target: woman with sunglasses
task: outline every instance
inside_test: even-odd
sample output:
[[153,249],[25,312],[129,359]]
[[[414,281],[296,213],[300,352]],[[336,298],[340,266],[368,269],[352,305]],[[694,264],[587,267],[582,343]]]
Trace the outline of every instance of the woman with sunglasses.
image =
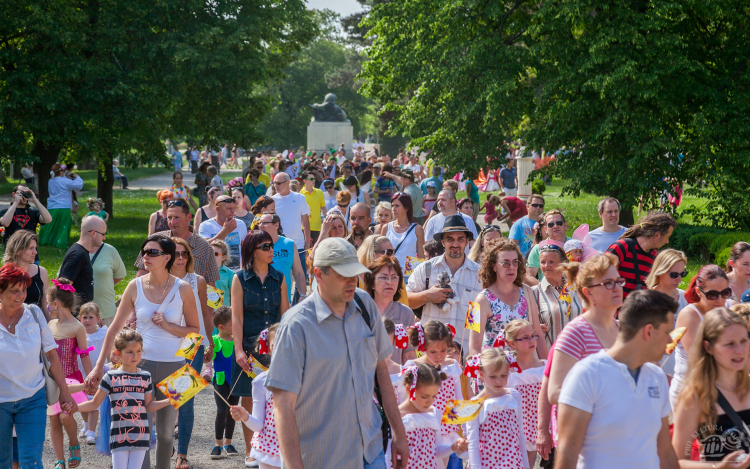
[[564,251],[557,245],[544,245],[540,250],[540,267],[543,277],[541,283],[532,287],[532,291],[539,307],[541,322],[547,325],[547,329],[544,336],[548,348],[552,346],[563,329],[568,324],[582,313],[583,307],[574,286],[568,282],[562,266],[568,262]]
[[[405,330],[414,325],[416,321],[416,317],[411,309],[402,303],[407,300],[407,292],[398,285],[405,285],[401,268],[393,256],[382,255],[373,262],[367,265],[371,272],[363,275],[364,279],[363,289],[368,292],[375,302],[382,317],[391,319],[394,323],[403,325]],[[416,359],[416,352],[414,347],[409,344],[406,349],[394,349],[391,359],[398,364],[402,364],[410,360]]]
[[[537,441],[537,451],[544,459],[548,459],[553,446],[553,439],[557,438],[556,409],[551,406],[556,405],[564,379],[577,362],[601,350],[610,348],[614,343],[619,331],[615,316],[623,301],[623,288],[625,281],[619,274],[617,257],[608,253],[592,257],[582,264],[576,263],[566,264],[564,268],[569,283],[575,286],[576,293],[583,302],[585,312],[573,320],[562,330],[549,353],[539,396],[539,405]],[[550,435],[550,422],[552,422],[552,433]]]
[[689,283],[684,296],[688,305],[678,312],[675,328],[686,327],[686,331],[675,350],[675,362],[674,373],[670,386],[670,403],[674,409],[680,392],[683,386],[689,370],[688,353],[697,335],[698,330],[707,312],[715,308],[723,307],[732,293],[726,273],[718,265],[705,265],[699,270]]
[[[252,369],[248,357],[252,354],[254,358],[268,365],[267,355],[259,355],[254,352],[257,339],[263,330],[280,321],[281,317],[289,308],[289,302],[285,277],[271,265],[274,258],[274,244],[270,233],[256,230],[250,232],[242,242],[242,270],[235,275],[231,288],[232,330],[235,352],[235,362],[232,367],[232,381],[234,388],[232,395],[241,396],[241,404],[248,412],[252,412],[252,379],[248,374]],[[257,463],[249,456],[253,432],[248,427],[243,425],[243,434],[245,439],[246,455],[245,462],[247,467],[257,467]]]
[[500,227],[496,225],[486,225],[479,231],[479,235],[476,242],[473,245],[468,255],[468,258],[473,261],[481,264],[482,255],[489,250],[491,244],[496,241],[503,238]]
[[[148,273],[133,280],[126,287],[116,314],[100,350],[112,350],[116,335],[124,328],[131,315],[135,315],[137,330],[143,338],[142,369],[150,372],[153,383],[157,383],[185,365],[185,359],[175,355],[188,333],[200,333],[200,318],[194,294],[189,284],[168,273],[175,261],[176,244],[169,238],[153,235],[145,240],[141,247],[144,268]],[[155,418],[156,430],[156,469],[169,469],[173,449],[174,425],[179,411],[171,406],[167,406],[149,415],[149,427]],[[109,357],[109,353],[101,353],[93,369],[86,379],[87,390],[93,390],[101,380],[105,363]],[[147,451],[143,467],[150,467],[150,457]],[[155,391],[155,399],[165,398],[160,391]]]
[[[391,197],[391,207],[393,215],[393,221],[382,227],[380,233],[381,234],[388,237],[394,247],[394,255],[401,266],[406,266],[407,257],[425,258],[423,249],[424,241],[424,231],[423,227],[415,223],[413,217],[413,209],[411,197],[404,192],[398,192]],[[406,276],[404,281],[408,282],[408,276]]]
[[[169,269],[169,273],[189,284],[192,290],[198,310],[199,326],[199,332],[203,338],[201,345],[198,349],[192,361],[186,361],[199,375],[204,363],[210,363],[213,356],[213,342],[210,335],[212,328],[207,331],[206,326],[213,325],[213,310],[207,305],[207,284],[203,277],[194,273],[194,261],[191,249],[186,241],[181,238],[172,237],[175,244],[175,261]],[[193,430],[194,416],[194,400],[190,399],[179,408],[178,429],[179,437],[175,469],[188,469],[190,464],[187,458],[187,453]]]
[[207,187],[207,199],[208,203],[198,209],[195,215],[194,226],[194,232],[198,233],[201,222],[216,217],[216,200],[222,193],[221,187],[215,186]]
[[646,279],[646,284],[649,289],[657,290],[670,296],[678,302],[678,312],[687,306],[688,302],[685,298],[685,291],[678,288],[683,279],[688,275],[686,268],[688,260],[683,252],[672,249],[665,249],[659,253],[653,263],[651,271]]
[[169,201],[173,200],[174,196],[173,192],[165,189],[157,192],[157,198],[161,206],[161,209],[151,214],[148,226],[148,232],[149,236],[156,232],[164,231],[168,230],[167,215],[167,205]]
[[338,192],[335,188],[334,181],[330,179],[325,179],[323,182],[323,187],[324,197],[326,208],[326,212],[331,212],[329,211],[337,206],[336,199]]

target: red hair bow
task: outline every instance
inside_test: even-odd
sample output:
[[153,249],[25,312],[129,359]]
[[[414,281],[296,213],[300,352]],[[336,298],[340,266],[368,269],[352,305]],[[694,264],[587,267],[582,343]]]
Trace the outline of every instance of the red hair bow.
[[446,324],[446,325],[449,330],[451,334],[452,339],[454,339],[456,334],[456,332],[455,327],[449,324]]
[[479,371],[481,364],[480,355],[478,354],[469,357],[463,372],[463,374],[469,377],[474,378],[479,378]]
[[420,351],[426,351],[424,330],[420,322],[415,322],[414,327],[418,333],[418,345],[417,350]]
[[58,289],[71,292],[73,293],[76,291],[72,284],[63,284],[58,281],[55,279],[51,279],[51,281]]
[[504,330],[500,330],[497,335],[495,340],[493,344],[493,347],[498,348],[505,348],[506,346],[505,335]]
[[522,373],[522,371],[514,355],[510,353],[507,353],[507,357],[510,365],[509,364],[510,369],[515,371],[518,373]]
[[264,329],[260,334],[259,339],[259,349],[258,353],[261,354],[268,354],[268,329]]
[[407,348],[408,344],[408,335],[405,328],[403,324],[395,324],[395,337],[394,344],[397,349],[403,349]]
[[403,368],[401,372],[401,377],[407,374],[411,374],[412,378],[412,382],[410,385],[409,396],[411,401],[415,401],[415,396],[416,386],[418,378],[418,367],[415,365],[411,365]]

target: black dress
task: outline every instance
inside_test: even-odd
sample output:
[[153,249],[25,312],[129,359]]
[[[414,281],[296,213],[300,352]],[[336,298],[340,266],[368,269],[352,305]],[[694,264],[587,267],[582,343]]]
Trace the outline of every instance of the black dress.
[[41,271],[40,268],[37,268],[37,273],[31,279],[31,284],[27,289],[27,293],[25,303],[28,304],[35,304],[41,307],[41,300],[43,296],[43,289],[44,285],[40,275]]
[[[743,428],[737,428],[727,414],[722,414],[717,416],[715,431],[711,435],[703,437],[701,434],[702,455],[702,459],[709,462],[719,462],[727,455],[735,451],[740,450],[747,453],[750,449],[750,437]],[[750,409],[745,409],[737,412],[741,420],[747,424],[750,423]]]

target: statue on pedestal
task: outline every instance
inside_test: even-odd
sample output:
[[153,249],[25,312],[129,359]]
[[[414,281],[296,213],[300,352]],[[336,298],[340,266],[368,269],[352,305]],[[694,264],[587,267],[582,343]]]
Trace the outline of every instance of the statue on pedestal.
[[312,104],[308,105],[313,109],[313,115],[312,122],[349,122],[343,109],[336,104],[337,97],[332,92],[326,95],[322,104]]

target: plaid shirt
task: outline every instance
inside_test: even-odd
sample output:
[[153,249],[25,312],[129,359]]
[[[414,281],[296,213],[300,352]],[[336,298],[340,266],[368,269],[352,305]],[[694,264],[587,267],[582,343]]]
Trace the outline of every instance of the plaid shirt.
[[[216,263],[213,249],[208,241],[194,233],[192,233],[186,240],[192,252],[195,273],[203,277],[208,284],[212,284],[220,279],[219,271]],[[134,264],[139,270],[144,270],[144,266],[140,252]],[[167,238],[172,238],[171,230],[166,231],[158,232],[153,234]]]

